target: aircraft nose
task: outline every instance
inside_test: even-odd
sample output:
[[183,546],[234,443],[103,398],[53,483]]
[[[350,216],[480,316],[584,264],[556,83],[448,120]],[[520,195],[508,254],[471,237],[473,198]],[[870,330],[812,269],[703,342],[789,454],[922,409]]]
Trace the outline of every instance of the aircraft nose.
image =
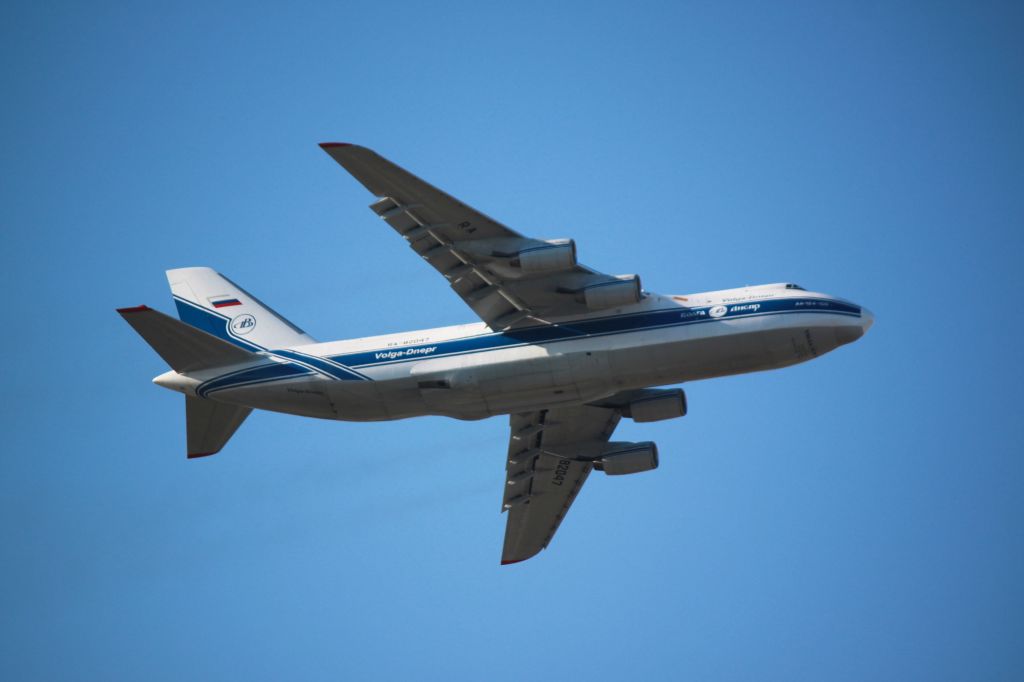
[[834,328],[837,345],[844,345],[860,339],[872,325],[874,320],[873,314],[867,309],[862,307],[860,317],[856,324],[845,324]]
[[874,315],[867,308],[861,307],[861,320],[862,334],[867,332],[869,328],[873,325],[874,319]]

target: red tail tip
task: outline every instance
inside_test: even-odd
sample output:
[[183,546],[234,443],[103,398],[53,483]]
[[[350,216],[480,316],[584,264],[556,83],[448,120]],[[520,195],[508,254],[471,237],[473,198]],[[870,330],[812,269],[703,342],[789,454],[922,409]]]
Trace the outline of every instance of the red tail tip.
[[122,314],[129,313],[141,312],[146,311],[151,309],[145,305],[138,305],[140,306],[121,308],[116,309],[117,312]]
[[518,563],[519,563],[526,560],[524,559],[520,559],[516,560],[503,560],[501,561],[501,565],[508,565]]
[[323,149],[336,148],[352,146],[350,143],[336,142],[323,142],[318,145]]

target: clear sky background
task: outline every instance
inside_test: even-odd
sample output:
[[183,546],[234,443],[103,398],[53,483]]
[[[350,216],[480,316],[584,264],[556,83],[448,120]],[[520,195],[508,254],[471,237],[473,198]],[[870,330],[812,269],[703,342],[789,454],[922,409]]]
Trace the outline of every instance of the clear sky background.
[[[517,3],[290,3],[259,10],[246,3],[7,3],[0,8],[2,286],[7,293],[0,505],[0,677],[7,679],[283,679],[1020,680],[1024,675],[1024,485],[1020,295],[1024,216],[1024,18],[1020,3]],[[582,262],[604,271],[641,274],[647,289],[674,294],[789,280],[872,308],[877,324],[862,340],[815,361],[786,370],[690,384],[688,417],[645,426],[624,422],[616,437],[660,443],[660,470],[620,479],[592,476],[548,551],[522,564],[500,568],[506,418],[467,423],[438,418],[355,425],[256,412],[216,458],[185,460],[183,399],[148,382],[166,366],[113,311],[142,303],[172,312],[164,269],[207,264],[227,274],[322,341],[474,321],[466,306],[366,208],[372,197],[315,145],[327,139],[363,143],[523,233],[577,239]]]

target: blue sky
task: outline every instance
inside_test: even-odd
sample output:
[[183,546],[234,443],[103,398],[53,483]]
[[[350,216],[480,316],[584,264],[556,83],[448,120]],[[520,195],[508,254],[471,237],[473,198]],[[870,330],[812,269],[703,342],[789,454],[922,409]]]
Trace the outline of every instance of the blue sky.
[[[0,676],[6,679],[407,679],[411,677],[748,680],[1019,679],[1024,675],[1024,520],[1019,314],[1024,193],[1024,14],[1017,3],[567,3],[298,4],[260,9],[233,3],[22,3],[0,8],[2,285],[9,292],[0,494],[2,549]],[[866,304],[878,319],[866,338],[805,366],[687,385],[691,413],[683,420],[620,427],[617,438],[658,441],[663,457],[659,471],[621,479],[591,478],[549,550],[522,565],[499,567],[505,419],[466,423],[434,418],[375,424],[328,423],[257,412],[218,457],[186,462],[181,398],[148,383],[166,367],[112,310],[142,303],[172,311],[163,270],[199,264],[216,267],[322,340],[473,321],[470,310],[365,207],[373,199],[315,145],[324,139],[364,143],[523,233],[577,239],[582,261],[601,270],[640,273],[651,291],[681,293],[789,280]]]

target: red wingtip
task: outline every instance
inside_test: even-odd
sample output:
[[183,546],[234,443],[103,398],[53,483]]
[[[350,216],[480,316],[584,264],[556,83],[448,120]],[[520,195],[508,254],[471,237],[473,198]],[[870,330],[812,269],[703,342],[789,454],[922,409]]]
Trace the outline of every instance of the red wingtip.
[[190,459],[200,458],[210,456],[216,454],[217,450],[213,452],[197,453],[188,453],[187,458]]
[[508,565],[518,563],[519,563],[526,560],[524,559],[520,559],[516,560],[503,560],[501,561],[501,565]]
[[333,142],[323,142],[318,145],[323,149],[336,148],[343,147],[352,146],[351,143]]
[[122,308],[116,309],[117,312],[122,314],[147,311],[151,309],[145,305],[138,305],[140,306]]

